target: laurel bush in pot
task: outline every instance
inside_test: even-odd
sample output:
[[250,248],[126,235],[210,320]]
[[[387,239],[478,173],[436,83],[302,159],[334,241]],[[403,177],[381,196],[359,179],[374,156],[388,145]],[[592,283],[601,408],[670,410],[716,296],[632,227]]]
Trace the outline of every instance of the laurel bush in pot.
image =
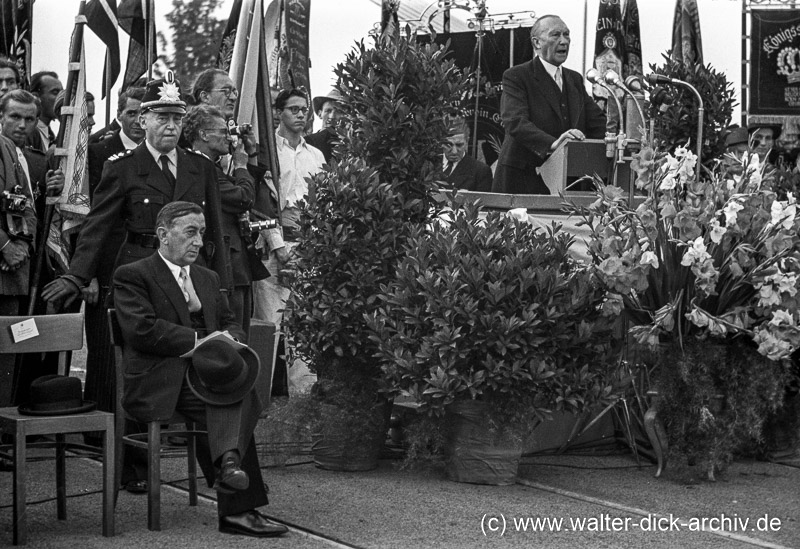
[[[301,208],[298,245],[295,259],[296,271],[290,285],[293,293],[287,304],[287,330],[294,352],[304,358],[319,379],[314,395],[322,402],[349,411],[355,422],[343,431],[357,433],[373,427],[376,422],[364,419],[367,411],[379,408],[385,411],[386,396],[381,392],[383,376],[374,344],[369,338],[365,317],[379,306],[381,288],[393,280],[411,230],[438,213],[433,193],[438,190],[441,160],[441,143],[446,135],[445,117],[453,113],[468,84],[452,60],[445,60],[446,50],[434,45],[420,45],[411,37],[399,37],[395,40],[378,40],[373,49],[359,43],[335,69],[343,99],[340,106],[344,116],[336,130],[340,141],[328,169],[313,178],[314,194]],[[341,440],[343,447],[353,446],[348,440]],[[388,413],[380,412],[388,421]]]
[[[590,273],[568,254],[572,239],[555,226],[543,232],[498,212],[489,212],[484,219],[477,206],[469,204],[445,210],[444,220],[415,228],[406,245],[406,254],[398,264],[394,282],[385,286],[382,306],[368,318],[388,382],[393,390],[418,402],[420,412],[435,420],[451,423],[453,408],[476,405],[479,411],[457,412],[472,423],[476,415],[483,415],[490,434],[472,449],[453,440],[453,429],[446,436],[449,464],[474,469],[447,473],[452,479],[488,483],[485,470],[479,470],[492,446],[502,443],[516,443],[517,462],[521,451],[520,443],[540,420],[557,410],[580,412],[593,405],[612,401],[615,393],[610,374],[619,349],[613,336],[613,322],[603,314],[604,293]],[[474,438],[474,425],[460,429]],[[456,448],[471,453],[466,458],[458,455]],[[510,481],[507,473],[497,484]]]

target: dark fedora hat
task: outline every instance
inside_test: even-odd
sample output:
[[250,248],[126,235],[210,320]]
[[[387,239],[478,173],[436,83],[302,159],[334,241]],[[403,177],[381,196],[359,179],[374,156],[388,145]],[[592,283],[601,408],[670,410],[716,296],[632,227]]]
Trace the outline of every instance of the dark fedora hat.
[[237,350],[223,341],[209,341],[200,347],[194,353],[191,366],[187,369],[186,376],[188,385],[198,398],[210,404],[222,406],[233,404],[240,401],[253,387],[259,374],[260,362],[257,354],[248,347]]
[[726,148],[741,144],[747,145],[749,142],[749,138],[748,129],[739,127],[731,130],[726,136],[725,140],[725,144]]
[[56,375],[47,375],[34,379],[31,383],[29,391],[29,402],[18,407],[19,414],[38,416],[65,415],[86,412],[95,408],[96,403],[83,400],[81,382],[78,378]]
[[182,114],[186,114],[186,102],[182,100],[181,95],[180,83],[174,76],[173,71],[168,71],[165,78],[153,80],[147,83],[145,93],[142,99],[141,106],[141,111],[170,112]]
[[312,103],[313,108],[315,113],[321,111],[325,103],[329,101],[333,101],[337,103],[342,102],[344,98],[337,88],[333,88],[328,94],[327,96],[318,96],[313,98]]

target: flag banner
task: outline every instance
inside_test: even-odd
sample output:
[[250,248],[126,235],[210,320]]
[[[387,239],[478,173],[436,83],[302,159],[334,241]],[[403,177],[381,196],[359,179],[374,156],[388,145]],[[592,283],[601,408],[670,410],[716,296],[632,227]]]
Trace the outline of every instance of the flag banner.
[[242,6],[242,0],[235,0],[234,2],[222,36],[218,50],[217,67],[223,70],[229,70],[232,59],[237,29]]
[[[126,69],[121,88],[122,92],[135,82],[147,72],[149,67],[157,58],[154,0],[122,0],[119,5],[118,12],[119,25],[130,36]],[[150,52],[149,59],[147,54],[148,32],[150,39]]]
[[102,98],[106,93],[115,83],[120,73],[120,52],[117,32],[118,24],[116,0],[90,0],[85,7],[85,14],[87,21],[87,26],[107,45],[108,53],[104,69]]
[[395,40],[399,37],[400,29],[398,14],[400,4],[400,0],[382,0],[381,12],[382,12],[381,18],[380,35],[382,39],[386,39]]
[[697,0],[677,0],[673,25],[672,46],[672,58],[681,61],[686,65],[703,64],[702,43]]
[[21,85],[22,89],[30,89],[30,75],[32,28],[32,8],[33,0],[1,0],[0,5],[0,15],[2,22],[0,29],[2,33],[2,55],[15,62],[20,72]]
[[[771,10],[752,10],[751,15],[751,49],[750,56],[751,66],[749,87],[750,95],[748,115],[761,115],[759,121],[763,123],[778,122],[786,115],[796,116],[800,115],[800,11],[793,9]],[[763,117],[773,117],[772,121]]]
[[627,0],[625,4],[622,17],[623,25],[624,47],[624,59],[622,77],[626,78],[633,75],[643,75],[643,70],[639,11],[638,9],[637,0]]
[[293,87],[304,88],[311,98],[309,71],[309,33],[310,11],[310,0],[290,0],[284,10],[285,18],[285,26],[286,42],[288,53],[288,70]]
[[[609,70],[614,70],[618,75],[623,75],[623,63],[625,43],[620,0],[600,0],[595,38],[594,67],[602,74]],[[593,85],[592,91],[597,103],[608,115],[609,121],[614,127],[619,118],[615,102],[609,99],[607,90],[598,85]],[[623,98],[622,90],[617,89],[616,93],[619,99]]]
[[[470,96],[464,103],[464,115],[471,132],[478,137],[477,158],[490,166],[497,160],[505,133],[501,122],[500,105],[503,72],[512,66],[530,60],[533,54],[529,28],[500,29],[484,35],[481,51],[481,81],[477,115],[477,132],[475,132],[476,111],[474,82],[470,92]],[[449,39],[450,49],[448,55],[463,72],[469,73],[477,67],[477,39],[474,31],[436,34],[435,43],[443,46]],[[431,35],[421,35],[416,39],[424,44],[431,41]],[[472,154],[472,144],[468,150]]]
[[289,69],[288,39],[286,33],[284,0],[272,0],[269,4],[264,18],[266,35],[266,49],[271,80],[270,87],[276,90],[284,89],[293,87]]
[[86,162],[89,132],[88,113],[86,99],[85,56],[82,42],[80,48],[80,65],[71,95],[70,107],[62,108],[62,121],[66,117],[63,147],[67,155],[61,156],[59,166],[65,174],[65,186],[57,200],[48,236],[48,250],[62,271],[66,272],[72,252],[71,246],[72,236],[76,234],[89,211],[88,178]]

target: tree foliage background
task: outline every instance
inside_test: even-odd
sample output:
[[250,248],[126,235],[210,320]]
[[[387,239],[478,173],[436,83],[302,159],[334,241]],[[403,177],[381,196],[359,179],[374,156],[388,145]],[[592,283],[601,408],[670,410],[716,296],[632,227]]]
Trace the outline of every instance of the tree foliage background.
[[[165,62],[168,68],[172,70],[180,81],[184,92],[188,92],[197,75],[206,68],[215,67],[219,44],[226,23],[226,19],[220,20],[214,16],[223,0],[172,0],[173,9],[166,16],[172,35],[173,53],[171,57],[167,56]],[[161,51],[166,51],[166,36],[160,31],[158,35]]]

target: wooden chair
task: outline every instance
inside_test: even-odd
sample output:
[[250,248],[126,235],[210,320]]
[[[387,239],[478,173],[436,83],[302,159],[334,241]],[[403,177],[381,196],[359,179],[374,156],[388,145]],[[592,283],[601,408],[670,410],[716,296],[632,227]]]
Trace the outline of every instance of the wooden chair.
[[[123,465],[124,447],[127,446],[145,449],[148,455],[147,491],[148,503],[148,529],[152,531],[161,530],[160,521],[160,487],[161,483],[160,474],[161,470],[160,463],[162,457],[174,455],[176,451],[172,448],[162,448],[161,441],[163,437],[178,437],[187,439],[186,451],[188,462],[189,506],[196,506],[198,501],[197,490],[196,436],[207,435],[206,431],[196,430],[194,423],[177,413],[167,422],[152,421],[148,423],[147,433],[124,435],[125,419],[133,419],[124,412],[122,405],[123,385],[124,381],[123,374],[122,333],[114,309],[109,309],[108,318],[112,343],[115,347],[116,381],[116,431],[115,444],[117,452],[116,474],[115,479],[118,492],[121,488],[121,478]],[[171,425],[185,424],[187,429],[162,429],[162,423]]]
[[[64,434],[92,431],[104,432],[104,441],[102,453],[103,465],[103,507],[102,534],[107,537],[114,536],[114,457],[115,453],[114,436],[114,415],[106,412],[94,411],[69,415],[39,416],[19,414],[17,407],[0,408],[0,431],[13,437],[14,441],[9,454],[13,460],[13,542],[16,546],[27,542],[26,509],[26,459],[28,446],[52,446],[52,443],[43,443],[26,444],[26,436],[31,435],[55,435],[57,503],[57,516],[59,520],[66,520],[66,471],[65,456],[67,445]],[[79,313],[36,316],[0,317],[0,347],[3,353],[28,353],[59,352],[59,375],[68,375],[66,353],[83,348],[83,315]],[[32,318],[36,325],[39,335],[19,342],[13,342],[10,326]]]

